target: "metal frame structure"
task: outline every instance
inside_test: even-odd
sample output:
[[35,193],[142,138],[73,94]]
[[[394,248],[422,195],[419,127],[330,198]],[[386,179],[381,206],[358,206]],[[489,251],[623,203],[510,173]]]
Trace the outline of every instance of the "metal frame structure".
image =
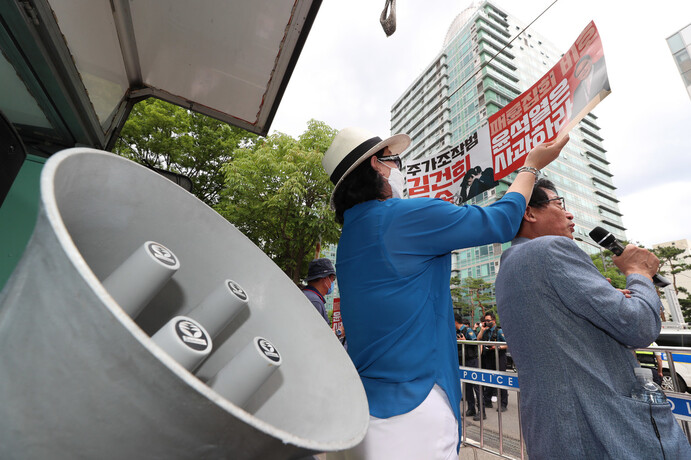
[[[51,128],[44,129],[15,122],[15,126],[31,154],[48,156],[60,149],[77,146],[111,149],[135,102],[150,97],[155,97],[226,122],[261,135],[266,136],[322,0],[296,0],[288,4],[265,0],[254,2],[228,2],[214,0],[195,10],[185,0],[170,0],[154,4],[124,0],[0,0],[0,49],[19,79],[45,116]],[[170,42],[172,46],[192,39],[200,44],[198,52],[176,55],[176,49],[164,51],[158,40]],[[237,26],[249,17],[254,22],[243,28]],[[104,107],[102,97],[108,97],[108,104]],[[7,107],[0,103],[0,110],[7,112]],[[253,88],[250,96],[246,88]]]

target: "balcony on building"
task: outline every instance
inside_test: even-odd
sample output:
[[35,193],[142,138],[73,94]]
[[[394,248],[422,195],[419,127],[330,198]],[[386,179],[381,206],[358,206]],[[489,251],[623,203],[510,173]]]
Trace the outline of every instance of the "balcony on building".
[[584,133],[600,142],[601,142],[605,139],[601,138],[598,133],[592,126],[587,123],[581,123],[580,126],[581,131]]
[[606,212],[610,213],[618,217],[620,219],[623,215],[619,210],[607,205],[602,203],[598,203],[598,207]]
[[495,23],[488,15],[481,12],[479,17],[476,22],[476,25],[480,28],[484,27],[488,27],[492,32],[499,35],[504,39],[508,39],[512,36],[508,31],[508,25],[503,27],[499,24]]
[[591,131],[596,133],[600,131],[600,127],[595,123],[594,119],[589,118],[591,117],[586,116],[581,120],[580,124],[581,128],[586,127]]
[[479,22],[478,27],[477,36],[479,41],[483,40],[488,42],[497,48],[501,49],[508,45],[508,40],[501,35],[495,32],[487,25],[483,23]]
[[601,221],[605,226],[613,227],[623,232],[625,232],[628,228],[624,227],[622,222],[615,222],[614,220],[607,218],[602,218]]
[[[619,202],[619,200],[615,198],[613,190],[610,190],[596,187],[594,191],[595,194],[599,196],[608,200]],[[599,200],[598,203],[600,202]]]
[[612,182],[602,178],[596,176],[592,178],[592,182],[596,189],[604,190],[602,191],[606,192],[610,192],[612,193],[617,189]]
[[593,170],[605,177],[613,177],[613,176],[607,168],[596,163],[589,163],[588,166]]

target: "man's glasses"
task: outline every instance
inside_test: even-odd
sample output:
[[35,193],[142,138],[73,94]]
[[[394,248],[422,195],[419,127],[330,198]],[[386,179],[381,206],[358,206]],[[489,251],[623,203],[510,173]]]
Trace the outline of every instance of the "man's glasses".
[[379,158],[380,161],[390,161],[394,162],[398,169],[402,169],[402,162],[399,156],[397,155],[393,155],[395,156],[384,156]]
[[565,201],[564,197],[555,197],[555,198],[534,202],[535,205],[542,204],[559,201],[559,206],[560,206],[562,210],[566,210],[565,205]]

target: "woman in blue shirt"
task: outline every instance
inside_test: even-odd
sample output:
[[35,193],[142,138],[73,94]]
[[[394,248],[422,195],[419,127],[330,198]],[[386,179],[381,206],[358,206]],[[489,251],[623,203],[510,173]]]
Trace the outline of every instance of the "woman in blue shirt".
[[405,182],[398,156],[410,145],[410,138],[402,133],[383,140],[359,128],[346,128],[339,132],[321,162],[335,186],[331,199],[337,221],[343,225],[337,256],[342,319],[349,336],[349,354],[359,373],[368,398],[370,413],[370,427],[364,441],[340,458],[456,459],[459,440],[458,424],[461,398],[452,302],[450,293],[451,251],[484,244],[509,241],[515,236],[539,170],[555,159],[569,138],[537,146],[527,156],[524,165],[504,197],[488,207],[457,206],[442,200],[425,198],[402,199]]

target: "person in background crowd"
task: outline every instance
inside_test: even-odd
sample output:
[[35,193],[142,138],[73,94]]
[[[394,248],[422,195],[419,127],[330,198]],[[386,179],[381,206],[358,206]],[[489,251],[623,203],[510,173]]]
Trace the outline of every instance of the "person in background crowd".
[[[467,405],[466,416],[473,416],[477,414],[476,406],[479,402],[480,394],[479,388],[476,384],[465,383],[463,393],[462,393],[466,400]],[[455,323],[458,340],[476,340],[475,332],[470,327],[470,320],[462,318],[459,314],[455,314]],[[465,359],[464,364],[459,353],[459,364],[466,367],[478,368],[478,345],[467,345],[462,347]]]
[[325,306],[325,296],[332,293],[336,276],[336,272],[331,261],[325,258],[311,260],[308,266],[308,274],[305,279],[307,286],[303,288],[303,292],[322,316],[328,325],[329,319]]
[[498,309],[513,358],[520,371],[521,403],[521,422],[529,458],[534,459],[573,459],[596,458],[619,459],[691,459],[691,447],[672,413],[668,403],[652,404],[632,399],[632,388],[639,386],[633,370],[639,366],[630,348],[645,347],[656,339],[661,329],[660,300],[652,281],[660,262],[650,251],[629,244],[620,256],[612,257],[613,262],[626,276],[627,295],[614,288],[599,272],[588,255],[573,240],[573,217],[551,182],[541,178],[536,184],[517,237],[510,248],[503,253],[495,287]]
[[464,324],[464,320],[460,314],[454,312],[454,321],[456,332],[457,340],[475,340],[475,335],[473,330],[468,328]]
[[345,128],[337,134],[321,162],[335,187],[331,198],[337,221],[343,225],[337,256],[342,318],[348,333],[348,352],[360,376],[367,395],[371,417],[368,431],[362,443],[347,452],[342,452],[340,458],[377,459],[457,459],[459,442],[460,392],[457,348],[450,288],[451,250],[509,240],[515,234],[538,171],[556,158],[568,139],[539,145],[526,155],[525,164],[503,198],[484,208],[476,206],[456,206],[444,200],[426,198],[404,199],[405,180],[399,155],[410,145],[410,137],[401,133],[383,140],[360,128]]
[[[497,346],[491,346],[487,345],[483,346],[482,357],[482,369],[506,371],[506,356],[507,344]],[[484,321],[480,332],[478,335],[478,340],[487,341],[502,342],[506,342],[502,329],[496,325],[496,319],[494,313],[488,312],[484,317]],[[482,390],[484,408],[493,408],[491,397],[497,394],[497,389],[490,387],[483,387]],[[503,389],[498,392],[500,396],[497,411],[506,411],[508,404],[508,391]],[[475,415],[474,420],[480,420],[480,413]],[[498,348],[498,362],[495,348]]]
[[[654,352],[655,360],[656,364],[656,368],[653,373],[653,378],[654,382],[660,386],[662,386],[663,380],[663,367],[662,358],[660,353]],[[657,346],[656,342],[653,342],[652,346]]]

